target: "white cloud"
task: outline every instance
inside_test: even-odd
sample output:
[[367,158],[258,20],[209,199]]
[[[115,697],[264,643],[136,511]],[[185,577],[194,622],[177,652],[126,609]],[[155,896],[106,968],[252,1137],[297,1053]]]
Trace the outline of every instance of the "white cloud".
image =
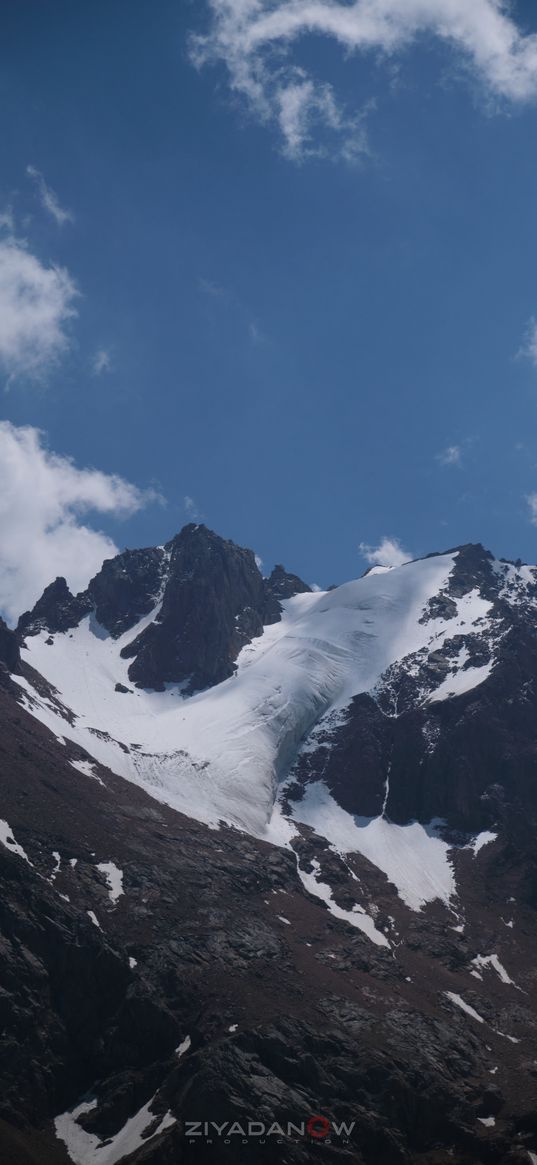
[[96,351],[92,361],[92,367],[94,374],[98,376],[111,370],[111,357],[108,350],[101,348]]
[[401,545],[398,539],[384,536],[377,548],[361,542],[359,549],[364,558],[372,565],[377,565],[395,567],[402,565],[411,560],[412,556]]
[[47,184],[41,172],[34,166],[28,165],[26,171],[29,177],[35,182],[40,200],[43,207],[54,220],[60,226],[67,222],[74,222],[74,217],[72,212],[62,207],[56,194]]
[[436,458],[441,465],[448,466],[460,465],[462,458],[462,447],[459,445],[450,445],[437,454]]
[[232,91],[242,97],[265,124],[279,127],[285,153],[296,161],[327,149],[322,140],[330,136],[339,156],[355,157],[367,151],[363,112],[352,117],[340,106],[332,86],[308,73],[292,59],[292,49],[299,40],[312,35],[330,37],[347,53],[374,53],[390,60],[427,35],[451,45],[473,76],[481,81],[490,94],[518,103],[533,99],[537,93],[537,34],[524,34],[513,17],[509,0],[353,0],[278,0],[208,0],[210,19],[208,31],[191,39],[191,54],[198,67],[207,63],[225,63]]
[[527,501],[530,513],[530,521],[532,524],[537,526],[537,492],[534,492],[527,496],[526,501]]
[[13,620],[24,610],[32,606],[43,590],[58,575],[64,575],[74,591],[84,587],[106,558],[118,553],[115,544],[108,536],[87,524],[82,517],[91,512],[121,517],[131,515],[157,496],[151,491],[142,491],[120,477],[95,470],[77,468],[70,459],[48,451],[38,430],[31,427],[18,428],[7,422],[0,422],[0,607],[8,619]]
[[9,232],[0,237],[0,366],[10,379],[22,376],[34,378],[42,377],[68,347],[69,341],[66,326],[71,318],[77,314],[73,304],[78,294],[75,284],[66,270],[55,266],[45,266],[28,248],[25,242],[16,238],[10,229],[10,218],[3,215],[0,225]]
[[200,522],[204,516],[194,498],[186,494],[183,500],[184,510],[190,522]]

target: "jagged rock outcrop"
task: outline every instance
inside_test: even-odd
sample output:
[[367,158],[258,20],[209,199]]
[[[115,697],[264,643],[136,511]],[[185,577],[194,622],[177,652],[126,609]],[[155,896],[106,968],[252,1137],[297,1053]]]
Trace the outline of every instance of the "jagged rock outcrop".
[[44,629],[53,633],[66,631],[77,625],[84,616],[92,610],[93,605],[87,592],[73,597],[64,577],[57,577],[54,582],[48,585],[32,610],[25,613],[20,617],[17,630],[21,639],[27,634],[35,634]]
[[288,600],[297,594],[306,593],[311,593],[312,588],[296,575],[287,571],[283,565],[277,564],[266,581],[267,585],[267,591],[278,601]]

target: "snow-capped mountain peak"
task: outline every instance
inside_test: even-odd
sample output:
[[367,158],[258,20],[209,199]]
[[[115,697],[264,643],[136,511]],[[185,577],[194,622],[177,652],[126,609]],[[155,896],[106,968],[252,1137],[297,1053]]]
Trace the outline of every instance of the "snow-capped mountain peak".
[[[101,1069],[92,1067],[52,1102],[56,1130],[75,1162],[129,1149],[160,1162],[160,1139],[178,1152],[176,1114],[191,1115],[185,1080],[196,1080],[196,1095],[203,1093],[207,1055],[222,1057],[222,1079],[231,1071],[235,1098],[238,1089],[250,1097],[252,1054],[260,1059],[256,1081],[291,1063],[316,1064],[306,1056],[313,1013],[324,1031],[315,1056],[325,1065],[333,1025],[333,1096],[356,1102],[355,1078],[339,1055],[349,1032],[348,1054],[353,1065],[365,1031],[372,1030],[366,1061],[393,1087],[400,1064],[419,1063],[419,1076],[440,1089],[451,1114],[447,1127],[435,1125],[427,1143],[466,1153],[474,1093],[479,1088],[475,1153],[468,1160],[481,1160],[481,1137],[492,1137],[490,1071],[514,1083],[508,1111],[515,1114],[527,1068],[526,1028],[534,1022],[530,995],[535,962],[536,716],[537,709],[536,569],[497,560],[480,546],[463,546],[391,569],[375,569],[325,593],[278,566],[267,580],[251,554],[199,526],[189,526],[166,546],[127,552],[105,564],[83,593],[71,595],[64,580],[55,580],[15,632],[0,623],[0,713],[2,714],[3,816],[0,857],[6,867],[3,936],[8,990],[29,1018],[34,1056],[53,993],[61,1013],[46,1023],[47,1081],[53,1076],[59,1024],[71,1023],[76,1049],[69,1062],[80,1063],[80,1034],[100,1032],[101,996],[108,1007],[96,1054],[107,1084],[87,1092]],[[511,1116],[492,1162],[529,1126]],[[143,1096],[132,1082],[125,1050],[135,1036],[132,1062],[145,1068]],[[155,1060],[173,1056],[164,1093],[155,1093]],[[273,1034],[282,1005],[301,1023]],[[324,1111],[324,1079],[313,1075],[315,1110]],[[260,1009],[270,1008],[272,1031],[259,1035]],[[26,1106],[34,1104],[34,1077],[30,1089],[16,1076]],[[248,1084],[234,1086],[245,1054]],[[291,1070],[301,1089],[310,1087],[301,1069]],[[71,1015],[71,983],[82,983]],[[107,980],[97,1002],[93,981]]]
[[[59,579],[21,622],[23,671],[18,680],[24,705],[60,736],[74,743],[98,763],[136,783],[189,816],[216,825],[221,820],[259,836],[278,836],[281,798],[317,777],[320,757],[325,777],[350,736],[358,737],[371,718],[404,723],[421,719],[421,746],[426,757],[434,756],[442,705],[469,697],[490,680],[520,611],[534,610],[535,577],[532,569],[499,563],[479,547],[466,547],[367,575],[326,592],[311,592],[301,581],[277,568],[274,590],[261,576],[252,554],[193,524],[164,547],[126,553],[107,563],[83,595],[72,597]],[[392,767],[392,789],[388,810],[398,822],[444,816],[457,824],[457,811],[446,812],[445,788],[426,796],[427,809],[402,790],[396,756],[379,756],[372,775],[367,748],[352,772],[328,784],[345,810],[374,817],[382,808],[388,762]],[[48,683],[46,692],[28,666]],[[468,828],[489,823],[476,818]],[[358,702],[367,710],[357,717]]]

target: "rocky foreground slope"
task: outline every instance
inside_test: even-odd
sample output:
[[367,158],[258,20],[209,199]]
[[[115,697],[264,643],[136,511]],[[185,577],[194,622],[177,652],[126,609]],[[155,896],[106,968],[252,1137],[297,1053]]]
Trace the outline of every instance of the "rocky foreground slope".
[[389,571],[381,569],[326,593],[315,592],[281,567],[263,580],[253,555],[199,526],[188,526],[165,547],[125,553],[108,563],[80,596],[57,579],[14,631],[0,625],[0,874],[0,1023],[0,1157],[14,1165],[216,1162],[478,1163],[537,1162],[537,691],[537,570],[496,560],[479,546],[464,547]]

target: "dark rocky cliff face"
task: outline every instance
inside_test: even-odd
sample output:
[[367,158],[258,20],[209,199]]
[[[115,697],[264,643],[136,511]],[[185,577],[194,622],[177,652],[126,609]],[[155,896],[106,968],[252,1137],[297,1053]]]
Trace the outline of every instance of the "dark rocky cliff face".
[[169,562],[161,609],[154,622],[122,651],[124,657],[134,659],[129,671],[130,678],[144,687],[160,688],[166,683],[187,683],[190,692],[221,682],[232,674],[234,661],[243,646],[263,630],[266,603],[265,588],[252,551],[245,550],[214,535],[204,527],[190,525],[166,546]]

